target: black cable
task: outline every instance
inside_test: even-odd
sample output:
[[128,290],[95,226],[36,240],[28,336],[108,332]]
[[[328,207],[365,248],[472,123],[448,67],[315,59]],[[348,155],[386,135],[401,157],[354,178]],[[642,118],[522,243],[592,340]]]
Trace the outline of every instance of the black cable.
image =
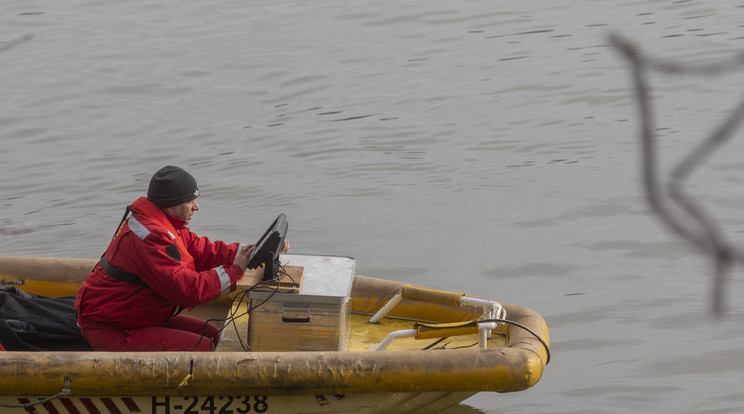
[[[239,293],[232,301],[230,313],[227,318],[212,318],[205,321],[199,340],[191,351],[194,352],[201,342],[205,337],[205,333],[209,323],[221,321],[225,323],[222,328],[218,329],[218,332],[222,332],[232,323],[236,331],[237,336],[242,348],[247,351],[246,347],[234,322],[236,319],[248,314],[254,309],[262,305],[274,295],[278,289],[278,287],[263,301],[254,307],[249,308],[248,310],[240,314],[235,313],[248,293],[260,285],[275,280],[275,279],[264,281],[262,281],[255,285]],[[236,299],[239,299],[236,307],[235,305]]]
[[253,287],[250,288],[245,290],[238,295],[234,298],[231,304],[231,310],[229,316],[229,321],[226,321],[222,329],[222,330],[226,329],[229,324],[232,324],[235,334],[238,339],[239,343],[244,351],[251,351],[250,346],[244,343],[237,325],[234,321],[245,314],[237,315],[237,311],[246,297]]
[[[68,376],[64,376],[64,388],[60,392],[53,396],[42,399],[32,402],[21,404],[10,404],[0,403],[0,407],[15,408],[27,408],[46,403],[53,400],[70,394],[70,388],[71,378]],[[34,409],[32,412],[36,412]]]
[[[295,280],[288,274],[283,266],[279,266],[279,270],[277,270],[275,278],[260,282],[241,292],[233,299],[231,306],[231,314],[226,318],[216,318],[207,320],[202,331],[201,338],[192,351],[196,349],[205,335],[207,324],[213,321],[223,321],[225,322],[222,328],[217,331],[221,332],[231,323],[232,323],[236,330],[237,337],[244,350],[248,351],[237,329],[237,325],[233,322],[238,318],[251,312],[264,304],[276,294],[280,286],[280,280],[284,277],[289,277],[294,286]],[[268,297],[256,305],[251,307],[246,311],[238,315],[234,313],[238,308],[249,292],[259,287],[263,284],[274,281],[278,282],[276,286]],[[544,339],[543,339],[530,328],[520,323],[505,319],[493,318],[477,321],[480,323],[488,322],[505,323],[513,325],[523,329],[531,334],[542,344],[546,351],[547,356],[546,365],[550,363],[551,357],[550,348]],[[427,350],[442,342],[447,337],[444,337],[421,349]],[[234,305],[236,300],[238,300],[237,306]]]
[[[236,295],[232,300],[230,313],[227,318],[214,318],[206,320],[201,333],[200,338],[192,350],[192,352],[196,350],[201,342],[205,337],[205,333],[209,323],[221,321],[225,323],[222,328],[218,329],[221,334],[231,322],[234,327],[239,341],[244,351],[249,351],[242,339],[235,323],[235,319],[239,318],[248,314],[265,303],[278,292],[280,286],[280,282],[283,277],[289,277],[294,285],[295,281],[286,271],[285,267],[280,265],[273,279],[263,280]],[[246,311],[236,316],[235,312],[238,308],[249,292],[254,291],[272,292],[269,296],[261,302],[256,305],[251,307]],[[272,291],[256,290],[262,285],[276,281],[277,285]],[[234,303],[238,300],[237,307]]]
[[478,323],[489,322],[506,323],[514,325],[519,327],[527,331],[531,334],[543,345],[545,349],[547,354],[547,358],[546,365],[550,362],[551,356],[549,347],[545,341],[530,328],[520,323],[513,321],[502,319],[495,318],[493,319],[489,319],[479,320]]
[[[266,281],[262,281],[236,295],[231,306],[231,313],[226,319],[218,318],[206,320],[201,336],[202,335],[194,350],[196,349],[203,338],[208,323],[212,321],[225,321],[224,326],[218,331],[221,332],[232,322],[236,330],[236,334],[241,345],[245,351],[248,351],[237,329],[237,325],[234,322],[236,319],[250,313],[255,309],[261,306],[277,293],[280,285],[280,281],[284,276],[289,277],[294,285],[295,281],[286,271],[284,267],[280,266],[275,278]],[[249,292],[259,287],[263,284],[271,281],[276,281],[277,285],[266,299],[239,315],[234,315],[234,309],[238,309],[241,303]],[[479,320],[479,323],[489,322],[506,323],[522,328],[531,334],[542,344],[546,351],[547,356],[546,365],[550,363],[551,357],[550,348],[542,338],[530,328],[520,323],[509,320],[497,318]],[[448,337],[442,337],[422,349],[423,350],[428,350],[445,340]],[[237,306],[233,305],[238,300]]]
[[[249,307],[249,309],[241,314],[232,317],[231,320],[235,328],[238,339],[244,351],[251,351],[250,346],[244,343],[237,328],[237,326],[234,322],[234,320],[245,315],[249,315],[251,312],[264,304],[269,300],[277,293],[279,288],[279,284],[277,282],[277,286],[273,290],[269,296],[259,303],[254,306]],[[278,281],[278,279],[274,279],[264,282]],[[246,291],[246,292],[251,290],[258,285],[258,284]],[[234,306],[236,310],[240,305],[238,302],[238,306]],[[248,347],[248,349],[245,348]]]
[[[504,319],[485,319],[483,320],[479,320],[478,323],[489,322],[508,323],[519,327],[527,331],[535,337],[543,345],[545,349],[547,354],[547,358],[546,365],[550,362],[551,356],[549,347],[545,341],[531,329],[524,325],[517,322]],[[421,350],[426,350],[430,349],[443,341],[449,337],[443,337],[425,347]],[[478,344],[463,346],[456,348],[451,348],[454,349],[471,347]]]
[[426,350],[430,349],[443,341],[449,337],[442,337],[440,338],[428,345],[423,348],[422,349],[422,350]]

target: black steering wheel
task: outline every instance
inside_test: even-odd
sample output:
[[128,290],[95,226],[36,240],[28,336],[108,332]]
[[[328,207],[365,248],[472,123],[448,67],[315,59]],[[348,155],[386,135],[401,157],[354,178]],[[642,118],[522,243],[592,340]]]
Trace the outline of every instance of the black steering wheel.
[[264,265],[264,271],[263,280],[270,280],[275,278],[279,265],[278,260],[288,229],[288,222],[286,216],[280,213],[256,244],[249,258],[247,268],[254,269]]

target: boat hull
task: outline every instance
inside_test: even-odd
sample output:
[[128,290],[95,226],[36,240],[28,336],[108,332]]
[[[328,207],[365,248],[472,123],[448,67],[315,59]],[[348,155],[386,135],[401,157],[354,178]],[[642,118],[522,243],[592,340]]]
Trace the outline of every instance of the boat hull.
[[[422,350],[418,343],[413,350],[371,351],[367,344],[357,344],[351,351],[247,352],[3,352],[0,359],[0,405],[31,404],[52,395],[58,398],[36,406],[37,412],[108,412],[112,413],[145,412],[174,414],[271,412],[280,413],[430,413],[440,411],[482,391],[513,392],[527,389],[538,381],[549,358],[547,326],[541,316],[530,309],[502,303],[511,324],[505,324],[493,335],[505,338],[502,342],[493,341],[489,348],[439,349]],[[63,296],[73,294],[94,264],[95,260],[0,257],[0,277],[7,282],[23,282],[22,289],[45,296]],[[440,304],[404,299],[389,313],[390,321],[375,326],[359,315],[365,329],[383,329],[402,319],[449,323],[477,318],[483,311],[477,307]],[[352,314],[373,315],[405,285],[399,282],[354,275],[350,303]],[[227,295],[210,305],[217,309],[229,309],[232,299]],[[69,394],[59,395],[65,386],[65,379],[69,379]]]
[[[36,412],[61,413],[110,413],[191,414],[242,414],[249,413],[306,414],[355,413],[360,414],[433,413],[441,411],[470,397],[473,393],[421,392],[402,393],[325,394],[296,396],[238,395],[168,396],[108,397],[100,396],[78,397],[62,397],[37,406]],[[34,395],[24,397],[0,397],[0,404],[15,405],[37,401],[42,398]],[[17,412],[28,412],[22,408],[16,408]]]

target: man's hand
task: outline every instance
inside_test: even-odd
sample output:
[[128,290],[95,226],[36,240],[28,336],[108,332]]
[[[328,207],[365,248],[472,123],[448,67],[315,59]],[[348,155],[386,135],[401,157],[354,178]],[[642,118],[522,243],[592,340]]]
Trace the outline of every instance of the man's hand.
[[233,264],[238,264],[245,273],[250,256],[252,252],[255,247],[255,243],[250,245],[247,245],[237,251],[234,259]]
[[[255,247],[255,244],[245,246],[236,253],[233,263],[239,265],[244,272],[246,271],[249,258],[251,254]],[[290,246],[289,242],[285,240],[279,253],[288,253],[290,250]]]

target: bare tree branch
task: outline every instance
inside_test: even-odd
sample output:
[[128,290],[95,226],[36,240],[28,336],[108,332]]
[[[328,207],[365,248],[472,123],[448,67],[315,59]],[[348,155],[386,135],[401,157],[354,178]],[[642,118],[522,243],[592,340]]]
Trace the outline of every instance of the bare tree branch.
[[711,290],[712,311],[719,316],[724,311],[724,292],[729,273],[735,262],[744,263],[744,253],[731,245],[715,221],[696,200],[686,193],[684,185],[695,169],[717,149],[731,138],[744,120],[744,100],[740,103],[720,125],[673,168],[665,190],[669,193],[666,198],[659,176],[656,146],[654,107],[651,96],[651,88],[647,80],[647,74],[652,71],[678,75],[698,75],[711,76],[742,69],[744,65],[744,53],[726,61],[703,65],[692,65],[660,60],[643,55],[638,46],[617,34],[612,34],[609,39],[629,63],[640,120],[640,132],[643,180],[646,199],[657,217],[671,230],[711,258],[714,266],[713,286]]

